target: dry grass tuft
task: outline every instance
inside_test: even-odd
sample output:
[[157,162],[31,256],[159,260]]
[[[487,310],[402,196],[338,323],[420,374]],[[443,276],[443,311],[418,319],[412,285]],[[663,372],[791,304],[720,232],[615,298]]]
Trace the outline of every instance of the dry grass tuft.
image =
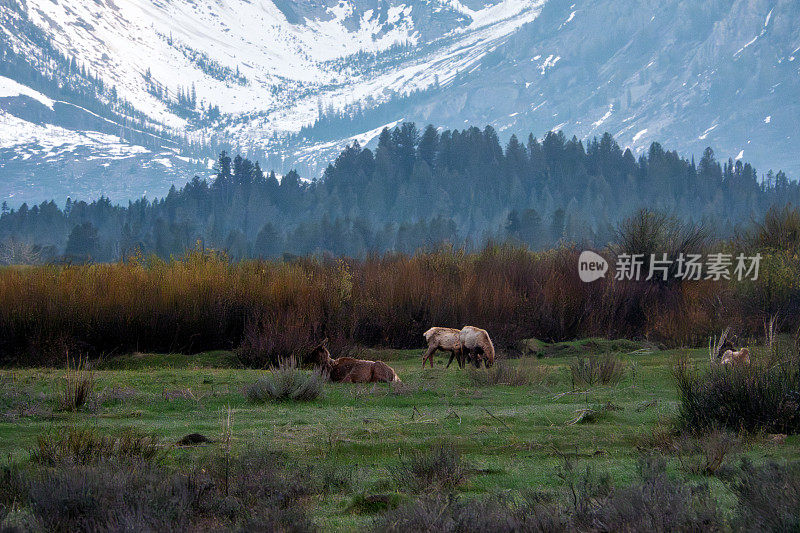
[[245,395],[250,402],[263,403],[269,401],[310,401],[316,399],[322,394],[325,382],[327,378],[321,370],[305,371],[300,369],[295,358],[292,357],[280,360],[277,368],[270,369],[270,374],[261,378],[246,389]]
[[428,451],[414,453],[408,461],[402,461],[398,468],[392,470],[392,474],[399,487],[407,489],[413,492],[423,492],[447,490],[452,490],[466,481],[468,468],[464,463],[460,453],[453,445],[445,443],[438,443]]
[[31,461],[37,464],[52,466],[75,465],[89,465],[111,460],[134,460],[157,461],[163,458],[164,449],[158,438],[153,435],[143,434],[129,429],[118,436],[102,435],[90,429],[68,429],[56,433],[41,435],[37,438],[36,447],[30,451]]
[[627,366],[625,363],[612,354],[606,354],[602,355],[592,355],[585,357],[578,357],[570,365],[574,385],[591,387],[598,384],[607,385],[614,385],[620,382],[624,376]]
[[488,369],[482,370],[469,367],[468,375],[473,384],[480,386],[506,385],[513,386],[529,386],[542,384],[550,374],[551,367],[539,363],[531,358],[523,358],[514,366],[510,361],[502,359],[496,361],[495,365]]
[[65,377],[65,386],[59,404],[60,409],[64,411],[80,411],[89,401],[93,396],[95,382],[94,373],[90,368],[89,363],[87,358],[82,357],[71,363],[67,358],[67,371]]
[[796,355],[788,353],[780,364],[771,366],[765,361],[756,360],[750,365],[714,365],[706,372],[699,371],[683,361],[674,368],[680,399],[679,417],[684,428],[693,432],[702,432],[717,427],[738,431],[796,434],[800,432],[800,364]]
[[738,435],[728,430],[715,428],[707,432],[696,435],[683,435],[678,444],[680,462],[684,470],[692,474],[713,476],[717,474],[722,467],[726,465],[728,458],[740,449],[742,440]]

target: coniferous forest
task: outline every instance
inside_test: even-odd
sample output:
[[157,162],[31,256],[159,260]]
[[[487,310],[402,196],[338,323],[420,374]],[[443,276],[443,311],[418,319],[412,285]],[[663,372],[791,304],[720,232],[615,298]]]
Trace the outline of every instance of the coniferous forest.
[[774,204],[798,203],[800,187],[782,172],[760,174],[748,163],[738,160],[719,161],[708,147],[698,161],[654,143],[638,158],[628,149],[623,150],[608,133],[586,142],[550,131],[542,140],[531,135],[523,142],[513,135],[504,149],[494,128],[441,131],[430,125],[421,131],[411,122],[391,130],[383,130],[374,151],[353,143],[330,164],[321,179],[307,182],[293,170],[279,178],[245,157],[220,154],[212,181],[195,178],[181,189],[172,189],[164,199],[141,199],[120,207],[103,198],[90,202],[68,199],[61,209],[54,201],[11,209],[4,205],[0,221],[4,262],[109,261],[140,253],[169,257],[198,246],[224,250],[234,259],[322,253],[353,256],[386,251],[408,252],[446,242],[469,248],[480,246],[488,240],[512,240],[540,250],[563,240],[602,245],[610,241],[617,223],[640,207],[661,210],[685,220],[703,224],[720,236],[733,235],[738,225],[760,217]]

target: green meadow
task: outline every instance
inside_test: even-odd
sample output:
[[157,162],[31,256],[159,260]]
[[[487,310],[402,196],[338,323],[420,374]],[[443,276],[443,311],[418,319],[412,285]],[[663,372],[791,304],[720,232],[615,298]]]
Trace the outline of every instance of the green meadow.
[[[721,481],[688,468],[694,452],[670,450],[669,435],[674,433],[679,405],[672,365],[682,356],[701,368],[709,366],[706,350],[661,351],[625,342],[591,340],[545,346],[542,356],[508,360],[510,366],[525,365],[536,376],[529,385],[487,385],[480,379],[485,370],[445,368],[446,357],[437,355],[435,368],[421,369],[421,350],[363,350],[360,357],[386,360],[403,380],[402,386],[383,384],[326,384],[321,398],[307,402],[249,403],[242,391],[269,370],[241,369],[231,352],[210,352],[193,355],[132,354],[94,363],[94,391],[86,407],[75,413],[58,409],[67,370],[55,368],[3,369],[0,373],[0,456],[9,463],[27,463],[39,437],[74,429],[88,429],[111,436],[132,429],[155,435],[163,445],[166,461],[177,468],[189,467],[200,457],[221,453],[229,441],[231,455],[259,448],[279,452],[286,461],[309,465],[333,465],[349,480],[345,487],[315,496],[308,502],[311,518],[320,529],[332,531],[357,529],[370,525],[375,517],[352,503],[368,495],[391,495],[397,502],[415,497],[397,483],[393,473],[411,456],[444,442],[455,446],[468,468],[465,482],[456,489],[467,498],[499,493],[518,494],[532,489],[563,498],[565,461],[608,474],[616,485],[630,482],[635,477],[640,457],[657,451],[667,457],[670,475],[707,481],[723,507],[733,499]],[[622,379],[614,384],[584,386],[574,381],[570,365],[576,358],[593,353],[612,353],[626,365]],[[797,457],[800,452],[800,436],[776,440],[767,435],[748,435],[724,461],[731,462],[746,454],[756,461]],[[201,433],[213,441],[200,446],[180,447],[173,444],[189,433]],[[229,427],[230,440],[223,439]]]

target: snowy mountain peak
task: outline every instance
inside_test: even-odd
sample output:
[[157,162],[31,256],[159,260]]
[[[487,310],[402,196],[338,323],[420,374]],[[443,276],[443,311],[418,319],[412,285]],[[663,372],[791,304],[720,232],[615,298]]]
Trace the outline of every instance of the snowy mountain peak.
[[[560,129],[585,140],[608,131],[638,154],[657,140],[694,154],[711,144],[722,158],[742,151],[761,168],[775,167],[800,175],[795,125],[800,117],[800,61],[794,61],[800,49],[800,7],[791,0],[736,0],[713,4],[671,0],[655,5],[647,1],[499,0],[99,0],[0,0],[0,113],[5,124],[28,122],[40,141],[31,153],[51,162],[31,171],[33,163],[0,163],[12,179],[0,196],[26,197],[26,187],[57,163],[64,172],[87,176],[85,161],[78,165],[68,150],[56,151],[54,143],[74,133],[107,167],[90,175],[125,176],[132,157],[171,162],[161,170],[131,179],[79,178],[50,184],[51,191],[33,199],[107,193],[120,200],[141,194],[145,180],[150,194],[161,194],[170,183],[208,174],[208,163],[220,149],[242,151],[280,173],[296,167],[305,178],[315,178],[348,141],[372,141],[383,126],[409,120],[450,128],[491,124],[503,137]],[[13,135],[2,135],[2,149],[15,153]]]

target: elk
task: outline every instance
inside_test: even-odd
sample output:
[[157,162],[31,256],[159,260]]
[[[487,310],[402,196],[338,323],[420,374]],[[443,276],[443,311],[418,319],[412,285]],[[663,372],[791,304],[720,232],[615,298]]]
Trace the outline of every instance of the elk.
[[720,364],[725,365],[750,365],[751,363],[748,348],[743,348],[738,351],[734,351],[729,349],[724,352],[720,360]]
[[327,348],[327,339],[312,350],[310,358],[328,374],[330,380],[334,382],[349,383],[401,382],[394,370],[382,361],[373,361],[357,359],[349,357],[332,358]]
[[487,331],[473,326],[465,326],[459,333],[459,338],[461,346],[461,350],[467,359],[471,359],[475,367],[479,369],[482,360],[487,368],[493,366],[495,358],[495,350]]
[[422,358],[422,366],[425,367],[426,360],[430,362],[431,367],[433,367],[433,359],[434,353],[438,350],[450,352],[451,356],[447,364],[448,369],[454,358],[458,361],[459,367],[464,368],[464,356],[460,336],[461,331],[457,329],[442,327],[432,327],[423,334],[428,344],[428,348]]

